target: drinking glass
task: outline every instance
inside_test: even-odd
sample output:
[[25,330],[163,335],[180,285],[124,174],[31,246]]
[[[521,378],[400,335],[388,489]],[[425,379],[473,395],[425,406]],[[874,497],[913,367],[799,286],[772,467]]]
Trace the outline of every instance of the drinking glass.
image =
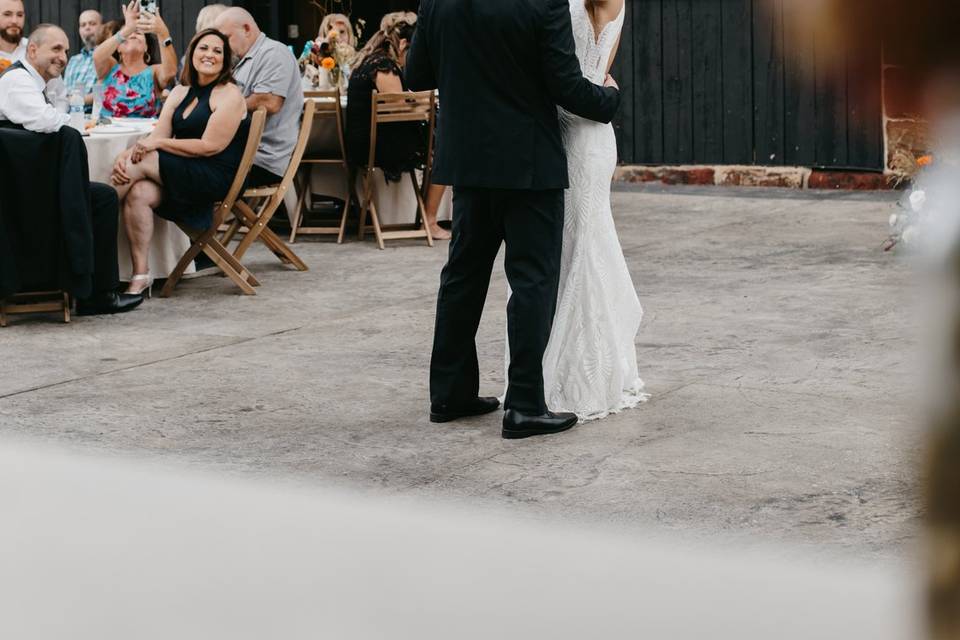
[[93,97],[92,111],[91,114],[94,125],[99,124],[100,115],[102,110],[104,94],[104,85],[100,83],[94,85],[92,89]]

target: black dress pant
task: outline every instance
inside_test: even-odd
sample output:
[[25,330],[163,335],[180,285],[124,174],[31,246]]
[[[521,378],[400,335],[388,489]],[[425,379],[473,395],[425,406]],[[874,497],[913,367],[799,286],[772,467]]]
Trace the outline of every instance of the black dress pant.
[[252,188],[277,185],[281,183],[283,178],[257,165],[253,165],[248,175],[246,182],[247,188]]
[[538,416],[546,411],[543,384],[542,361],[550,335],[557,300],[563,229],[563,190],[499,190],[455,187],[453,195],[453,224],[448,260],[441,275],[430,377],[431,402],[435,405],[459,406],[476,397],[479,391],[479,371],[475,339],[486,297],[493,264],[502,242],[506,244],[505,269],[512,292],[507,308],[508,336],[511,359],[508,372],[508,389],[503,407]]
[[91,209],[91,222],[93,235],[94,259],[93,290],[94,294],[108,293],[116,290],[119,283],[117,248],[119,206],[117,192],[109,185],[91,182],[90,187]]

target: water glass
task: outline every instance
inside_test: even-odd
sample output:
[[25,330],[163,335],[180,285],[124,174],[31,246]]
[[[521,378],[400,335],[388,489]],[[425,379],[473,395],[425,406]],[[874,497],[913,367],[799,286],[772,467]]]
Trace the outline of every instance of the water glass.
[[93,96],[92,113],[91,111],[92,120],[95,125],[99,122],[100,116],[102,110],[104,94],[104,85],[99,83],[93,86],[92,91]]

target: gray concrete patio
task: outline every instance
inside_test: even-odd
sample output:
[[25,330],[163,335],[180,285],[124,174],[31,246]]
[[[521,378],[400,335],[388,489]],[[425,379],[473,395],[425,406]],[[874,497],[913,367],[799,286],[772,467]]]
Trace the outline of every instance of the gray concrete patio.
[[[0,439],[40,440],[91,450],[145,455],[227,473],[278,476],[319,485],[346,485],[384,494],[505,505],[530,516],[602,522],[692,537],[790,543],[866,556],[902,554],[917,527],[916,463],[922,442],[910,418],[912,341],[903,300],[909,277],[902,260],[880,249],[895,196],[728,189],[648,187],[615,192],[614,206],[623,246],[646,314],[637,343],[640,367],[653,398],[644,406],[557,436],[514,442],[499,438],[499,414],[446,425],[429,424],[426,386],[436,286],[446,250],[405,243],[378,252],[371,242],[304,241],[295,246],[312,271],[290,272],[259,248],[248,259],[263,284],[256,297],[241,297],[226,279],[211,276],[183,282],[171,300],[154,299],[127,316],[77,319],[65,326],[51,317],[17,318],[0,333]],[[505,282],[498,271],[479,336],[484,393],[502,390]]]

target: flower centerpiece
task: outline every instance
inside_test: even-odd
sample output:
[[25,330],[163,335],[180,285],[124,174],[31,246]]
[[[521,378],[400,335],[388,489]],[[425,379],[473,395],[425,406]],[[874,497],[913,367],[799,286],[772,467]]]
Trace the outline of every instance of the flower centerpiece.
[[350,71],[350,65],[356,56],[356,52],[351,46],[339,42],[339,34],[337,30],[331,30],[325,38],[307,42],[300,60],[304,76],[309,82],[312,87],[322,90],[337,88],[345,91]]
[[884,245],[885,252],[891,250],[899,245],[905,247],[915,246],[919,238],[921,226],[926,223],[929,212],[926,208],[927,194],[919,174],[923,169],[932,165],[934,161],[933,155],[924,155],[913,159],[912,167],[902,172],[911,179],[911,186],[905,197],[898,202],[901,212],[891,214],[889,219],[890,235]]
[[960,167],[960,157],[945,147],[935,155],[925,155],[915,158],[915,171],[910,177],[910,186],[898,203],[899,211],[889,217],[890,234],[883,246],[886,251],[896,248],[938,259],[954,248],[960,238],[960,182],[957,178]]

